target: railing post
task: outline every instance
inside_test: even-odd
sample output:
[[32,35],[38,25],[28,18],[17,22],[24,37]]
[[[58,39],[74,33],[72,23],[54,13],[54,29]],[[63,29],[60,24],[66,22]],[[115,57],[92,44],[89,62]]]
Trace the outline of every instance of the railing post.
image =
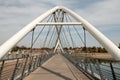
[[30,71],[33,71],[34,59],[34,55],[32,58],[31,64],[31,68],[32,70]]
[[34,63],[34,71],[36,69],[37,57],[38,56],[35,56]]
[[80,60],[81,67],[83,70],[84,65],[83,64],[83,59],[81,57]]
[[115,73],[113,67],[112,62],[110,62],[110,66],[113,78],[113,80],[117,80],[116,79]]
[[40,57],[39,55],[36,63],[36,66],[39,67],[39,61]]
[[41,63],[41,56],[39,56],[37,66],[39,67]]
[[23,68],[22,74],[21,75],[21,79],[19,80],[22,80],[23,79],[26,66],[28,59],[29,56],[28,55],[24,57],[26,57],[26,58]]
[[89,59],[90,63],[89,64],[92,76],[93,75],[94,76],[92,67],[91,63],[92,65],[92,61],[93,60]]
[[28,75],[31,71],[32,64],[33,58],[34,56],[31,56],[28,69]]
[[16,73],[16,69],[17,71],[18,67],[19,58],[17,58],[16,64],[13,72],[11,80],[15,80],[14,79]]
[[83,62],[81,60],[81,64],[80,62],[81,65],[82,70],[83,68]]
[[32,65],[33,63],[32,67],[32,71],[34,71],[35,63],[35,55],[33,58]]
[[87,61],[85,57],[84,59],[84,66],[86,73],[87,71]]
[[3,59],[0,71],[0,80],[1,80],[2,73],[4,66],[5,61]]
[[97,58],[96,62],[97,66],[97,71],[98,69],[101,80],[104,80],[103,76],[100,69],[99,60]]

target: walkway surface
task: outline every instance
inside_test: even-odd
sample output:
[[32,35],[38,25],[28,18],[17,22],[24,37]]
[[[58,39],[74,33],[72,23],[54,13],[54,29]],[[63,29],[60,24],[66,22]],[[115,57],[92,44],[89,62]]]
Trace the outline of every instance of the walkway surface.
[[55,55],[47,61],[40,67],[33,72],[31,74],[24,78],[24,80],[90,80],[80,71],[70,62],[63,56],[61,54],[57,54]]

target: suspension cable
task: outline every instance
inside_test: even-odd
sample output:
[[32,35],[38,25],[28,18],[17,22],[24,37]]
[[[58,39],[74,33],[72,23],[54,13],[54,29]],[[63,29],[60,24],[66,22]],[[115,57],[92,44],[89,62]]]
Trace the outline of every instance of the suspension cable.
[[52,32],[54,32],[50,42],[50,46],[52,46],[56,39],[54,38],[57,38],[57,33],[55,29],[55,28],[54,26],[54,31]]
[[[50,15],[46,22],[50,21],[51,17],[53,16],[51,15]],[[45,27],[43,29],[45,29],[46,25],[42,26]],[[44,31],[42,29],[41,33]],[[43,38],[42,37],[42,39],[43,39]]]
[[31,43],[30,52],[32,53],[33,41],[34,36],[34,32],[35,28],[33,28],[32,33]]
[[65,37],[63,31],[61,36],[62,38],[62,39],[66,46],[63,47],[65,47],[69,46],[68,45]]
[[[74,47],[75,47],[74,43],[71,32],[69,26],[67,26],[67,29],[69,33],[71,40],[73,48]],[[68,22],[67,15],[66,17],[66,21]]]
[[48,35],[50,31],[50,26],[49,26],[46,36],[43,43],[43,46],[44,48],[47,40]]
[[[31,48],[32,48],[38,39],[45,27],[45,25],[44,25],[39,33],[35,39],[34,38],[34,31],[35,27],[32,31],[33,31],[32,36],[31,44]],[[49,16],[49,19],[46,21],[48,22],[50,18],[52,16]],[[32,53],[32,50],[31,51]]]
[[54,34],[55,27],[53,27],[53,30],[51,34],[50,39],[48,43],[49,48]]
[[[73,26],[73,27],[77,34],[80,40],[82,41],[83,45],[85,45],[85,43],[82,38],[80,34],[74,25]],[[72,21],[69,15],[68,16],[69,20]]]
[[49,31],[48,36],[50,37],[47,37],[46,42],[46,43],[48,46],[49,48],[49,43],[52,35],[49,34],[51,34],[51,30],[55,28],[52,26],[52,27]]
[[57,39],[57,34],[56,33],[58,32],[56,32],[53,38],[52,38],[50,46],[55,46],[55,42],[56,44],[55,40]]
[[63,33],[67,42],[67,43],[70,47],[69,39],[68,41],[67,36],[63,27]]
[[68,29],[70,37],[72,42],[73,48],[75,47],[74,43],[71,32],[69,27],[68,25]]
[[83,26],[84,34],[84,43],[85,51],[87,54],[87,49],[86,44],[87,40],[86,42],[86,31],[84,27]]
[[45,27],[45,25],[44,25],[36,38],[33,42],[34,45],[35,43],[41,34]]
[[[43,47],[45,47],[48,37],[50,30],[51,29],[50,26],[49,26],[47,34],[44,41]],[[53,18],[52,16],[51,23],[53,19]]]

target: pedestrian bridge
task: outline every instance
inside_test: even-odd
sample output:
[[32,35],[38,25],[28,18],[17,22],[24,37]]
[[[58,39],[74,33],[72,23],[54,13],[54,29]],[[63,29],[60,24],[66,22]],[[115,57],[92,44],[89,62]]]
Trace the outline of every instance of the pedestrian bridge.
[[34,80],[32,79],[37,80],[41,80],[39,79],[44,80],[88,80],[90,79],[78,69],[69,61],[63,56],[60,54],[55,54],[54,56],[49,59],[49,60],[44,63],[33,72],[28,76],[24,78],[26,79],[23,80]]
[[[67,8],[62,6],[58,6],[43,14],[22,29],[16,34],[8,40],[2,45],[0,47],[0,80],[53,80],[104,80],[119,80],[120,78],[120,60],[120,49],[111,41],[106,37],[90,23],[74,12]],[[92,52],[87,49],[87,42],[86,38],[87,33],[85,32],[89,32],[112,56],[112,58],[98,58],[95,56],[90,54]],[[30,41],[30,44],[28,48],[19,48],[14,46],[18,45],[18,44],[23,42],[25,40],[24,45],[28,42]],[[35,49],[35,44],[39,48]],[[81,30],[82,32],[79,31]],[[83,34],[82,36],[80,35]]]

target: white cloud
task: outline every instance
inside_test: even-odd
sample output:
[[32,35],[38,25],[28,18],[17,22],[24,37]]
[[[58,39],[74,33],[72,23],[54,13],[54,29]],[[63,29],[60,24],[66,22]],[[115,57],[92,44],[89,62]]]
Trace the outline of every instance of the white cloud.
[[[84,1],[76,0],[10,0],[12,1],[6,0],[0,0],[0,34],[6,34],[7,32],[7,36],[0,35],[1,40],[0,43],[1,44],[18,31],[23,27],[33,20],[34,19],[40,15],[53,7],[57,5],[62,5],[67,7],[71,9],[77,13],[82,16],[91,23],[101,30],[108,31],[114,28],[113,27],[113,26],[118,25],[120,25],[120,9],[119,11],[120,4],[119,6],[120,0],[101,0],[99,1],[93,0],[93,2],[88,0]],[[118,26],[115,27],[118,28]]]
[[120,4],[120,0],[106,0],[96,3],[92,4],[92,5],[81,10],[78,9],[75,11],[79,11],[76,13],[79,13],[81,15],[92,24],[96,26],[95,27],[99,29],[103,33],[111,40],[117,45],[119,43],[120,39],[119,37],[118,39],[118,34],[120,34],[119,29],[120,31],[120,9],[119,9],[120,7],[119,2]]
[[76,11],[78,11],[82,15],[89,21],[95,25],[103,25],[116,24],[120,24],[120,14],[119,16],[120,12],[119,7],[120,7],[119,2],[120,4],[120,0],[106,0],[104,1],[100,1],[102,2],[95,3],[92,5],[81,10],[77,9]]

